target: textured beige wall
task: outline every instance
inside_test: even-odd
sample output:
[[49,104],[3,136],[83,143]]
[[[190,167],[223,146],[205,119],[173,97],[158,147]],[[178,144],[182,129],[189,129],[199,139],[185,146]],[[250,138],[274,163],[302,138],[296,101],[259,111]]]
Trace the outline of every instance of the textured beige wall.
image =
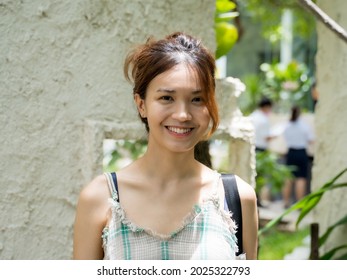
[[[104,138],[125,139],[144,137],[145,132],[134,110],[130,85],[123,78],[122,67],[125,54],[134,44],[142,42],[150,35],[158,37],[177,30],[186,31],[202,38],[209,48],[216,49],[213,29],[215,1],[207,0],[168,0],[164,1],[150,0],[107,0],[44,1],[34,0],[30,1],[0,1],[0,122],[1,126],[0,149],[0,259],[70,259],[72,254],[72,235],[77,197],[82,186],[102,171],[102,146]],[[240,125],[233,128],[226,122],[223,130],[216,137],[233,137],[232,147],[235,151],[231,168],[249,182],[253,182],[251,146],[252,128],[240,129]],[[247,125],[236,107],[233,85],[229,83],[217,87],[226,94],[218,96],[224,113],[228,118],[234,116]],[[242,164],[235,161],[239,158],[243,160]],[[240,153],[246,153],[248,157],[242,157]]]
[[[346,88],[347,70],[347,45],[333,33],[320,23],[318,25],[318,39],[317,68],[318,89],[320,96],[316,112],[315,121],[317,138],[315,156],[315,163],[313,169],[313,180],[312,184],[313,188],[317,188],[321,186],[326,182],[334,177],[338,172],[347,167],[347,128],[346,124],[347,116],[347,92]],[[323,199],[319,204],[319,208],[315,214],[315,220],[320,223],[320,230],[321,234],[326,231],[327,227],[333,224],[347,214],[347,188],[339,190],[334,190],[324,195]],[[345,29],[347,29],[347,1],[343,0],[335,0],[333,4],[328,0],[318,0],[317,3],[328,15],[334,19]],[[346,225],[334,231],[323,251],[327,251],[331,248],[341,244],[346,244],[347,240],[347,227]],[[347,175],[346,173],[340,181],[347,182]]]
[[[78,0],[46,1],[32,0],[28,1],[0,1],[0,122],[1,126],[0,149],[0,259],[70,259],[72,252],[72,227],[77,196],[81,187],[93,176],[101,171],[101,159],[102,147],[92,147],[101,137],[114,136],[118,138],[135,136],[127,133],[129,127],[136,127],[138,121],[133,111],[131,88],[123,79],[122,68],[125,53],[134,43],[143,42],[148,35],[161,36],[172,31],[181,30],[190,32],[202,38],[210,48],[215,49],[213,24],[214,12],[214,0],[168,0],[164,1],[144,0]],[[137,135],[142,133],[141,126]]]

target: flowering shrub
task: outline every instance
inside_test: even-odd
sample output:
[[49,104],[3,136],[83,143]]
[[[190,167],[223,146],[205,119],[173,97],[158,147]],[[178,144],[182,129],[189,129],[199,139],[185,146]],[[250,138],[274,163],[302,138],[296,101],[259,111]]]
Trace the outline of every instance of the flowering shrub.
[[304,108],[312,84],[312,80],[309,75],[309,71],[305,64],[292,61],[286,66],[281,65],[283,64],[277,63],[271,64],[263,63],[260,67],[263,77],[262,94],[270,98],[275,102],[286,101],[300,105]]
[[311,88],[313,83],[313,79],[310,75],[308,68],[305,64],[292,61],[286,67],[278,63],[269,64],[264,62],[260,67],[261,73],[256,75],[254,74],[245,76],[243,80],[246,86],[246,89],[244,94],[240,96],[239,103],[241,110],[247,115],[255,110],[260,99],[265,96],[271,99],[275,105],[274,107],[275,111],[288,112],[289,108],[294,104],[298,105],[303,109],[310,109],[312,101],[311,94]]

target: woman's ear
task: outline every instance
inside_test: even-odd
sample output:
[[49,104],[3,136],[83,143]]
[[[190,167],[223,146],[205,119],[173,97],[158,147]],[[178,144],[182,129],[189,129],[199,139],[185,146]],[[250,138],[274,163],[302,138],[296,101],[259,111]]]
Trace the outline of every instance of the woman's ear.
[[139,114],[140,114],[141,118],[145,118],[147,117],[146,115],[145,104],[145,100],[141,98],[139,94],[136,93],[134,96],[134,100],[136,104]]

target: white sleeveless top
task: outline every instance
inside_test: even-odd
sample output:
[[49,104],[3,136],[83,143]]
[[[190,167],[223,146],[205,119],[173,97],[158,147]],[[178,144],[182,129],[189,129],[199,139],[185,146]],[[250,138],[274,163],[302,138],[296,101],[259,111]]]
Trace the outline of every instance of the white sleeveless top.
[[236,253],[238,249],[236,235],[236,226],[229,213],[220,206],[217,189],[219,184],[220,174],[217,173],[213,195],[206,197],[201,204],[195,205],[192,210],[186,217],[182,223],[181,227],[168,235],[161,235],[154,232],[150,229],[141,228],[128,219],[125,212],[118,201],[118,194],[115,185],[116,181],[114,173],[114,179],[111,173],[105,173],[112,195],[109,201],[111,206],[112,214],[109,224],[104,229],[102,234],[104,254],[104,259],[133,260],[199,260],[222,260],[245,259],[244,253],[240,256],[236,257]]

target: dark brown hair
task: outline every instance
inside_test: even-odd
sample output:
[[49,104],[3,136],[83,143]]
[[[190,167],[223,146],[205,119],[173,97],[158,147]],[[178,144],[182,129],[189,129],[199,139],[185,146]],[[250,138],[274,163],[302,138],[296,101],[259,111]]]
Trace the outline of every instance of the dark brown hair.
[[[139,46],[129,53],[125,61],[124,68],[124,72],[126,79],[134,84],[133,90],[133,94],[139,94],[142,99],[146,99],[146,91],[149,84],[156,76],[168,70],[181,63],[185,63],[195,71],[203,88],[204,96],[208,110],[212,119],[212,127],[209,133],[210,136],[217,128],[219,123],[219,118],[217,104],[215,97],[215,59],[209,50],[197,39],[189,35],[180,32],[176,32],[160,40],[156,40],[149,38],[145,44]],[[145,123],[147,131],[149,130],[147,119],[140,116],[143,123]]]
[[291,109],[291,113],[290,122],[294,122],[297,121],[298,117],[299,118],[301,110],[300,109],[298,106],[293,106]]

